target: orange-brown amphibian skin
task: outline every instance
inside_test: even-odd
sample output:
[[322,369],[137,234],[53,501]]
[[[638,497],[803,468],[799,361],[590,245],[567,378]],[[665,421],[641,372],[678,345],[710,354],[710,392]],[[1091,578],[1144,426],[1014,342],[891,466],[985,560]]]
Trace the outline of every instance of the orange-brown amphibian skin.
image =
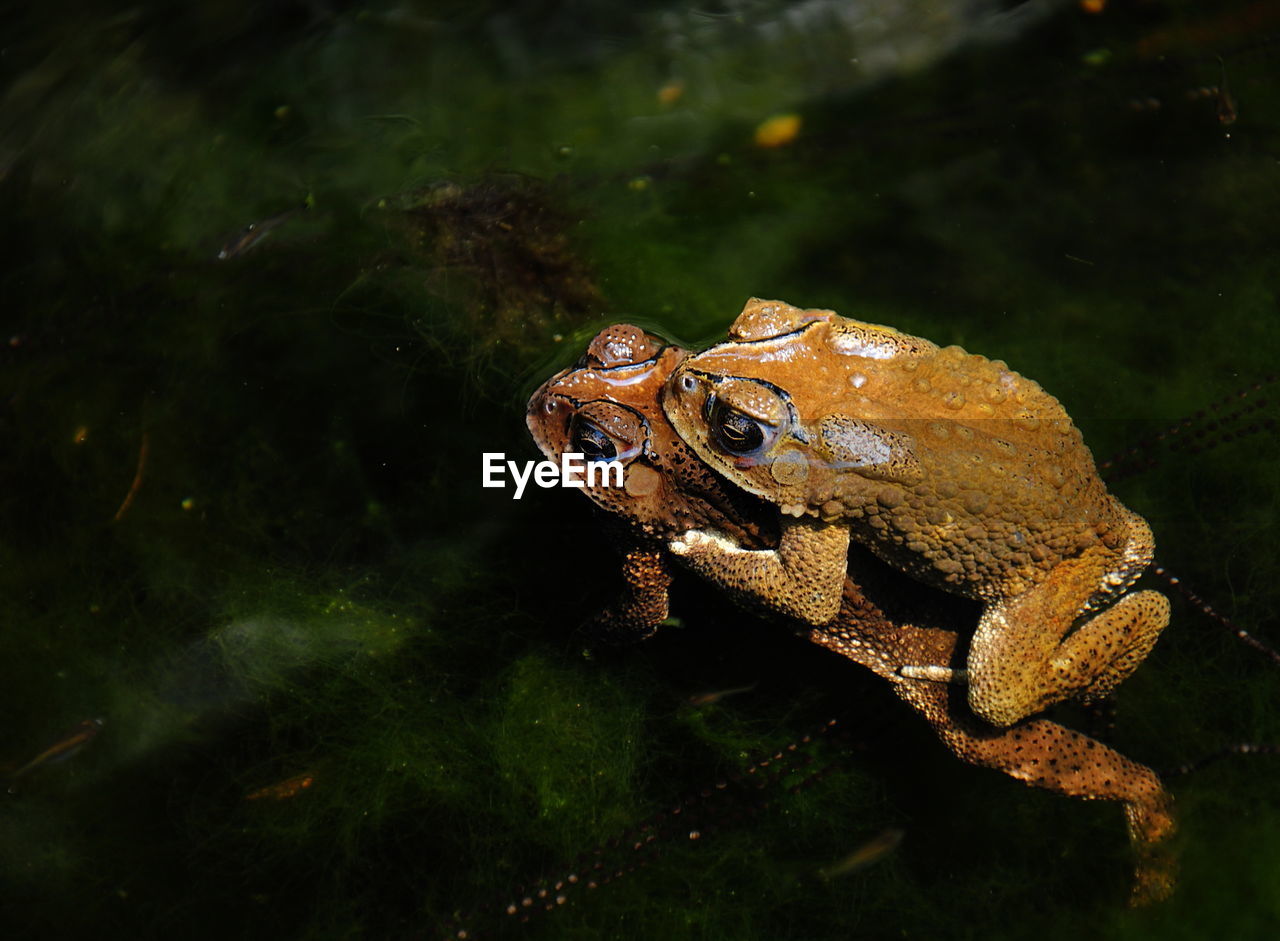
[[1001,362],[821,310],[802,310],[782,302],[751,299],[729,331],[731,340],[685,360],[670,378],[663,397],[664,411],[684,441],[716,472],[781,509],[782,534],[776,550],[744,549],[726,533],[695,529],[669,546],[692,568],[732,591],[814,625],[829,623],[839,610],[850,538],[913,578],[984,603],[964,672],[925,662],[905,664],[904,676],[968,682],[970,708],[992,724],[1007,726],[1064,698],[1092,699],[1106,695],[1144,660],[1169,619],[1168,599],[1152,590],[1124,594],[1151,560],[1154,542],[1148,525],[1108,493],[1080,434],[1057,400]]
[[[666,543],[672,537],[689,529],[710,528],[742,542],[758,544],[762,531],[776,543],[776,529],[759,500],[726,483],[706,467],[672,430],[657,404],[658,392],[687,352],[632,326],[622,325],[603,329],[574,368],[562,371],[537,390],[528,404],[527,425],[541,452],[556,461],[565,452],[583,454],[589,459],[619,460],[624,466],[624,487],[584,487],[584,492],[608,514],[607,519],[625,527],[624,575],[628,591],[621,601],[597,618],[597,627],[616,640],[641,639],[653,633],[667,616],[668,573]],[[742,520],[764,517],[745,531]]]
[[[546,457],[557,461],[566,451],[619,459],[625,466],[625,487],[587,487],[585,493],[620,524],[625,544],[625,595],[606,614],[604,624],[631,639],[650,635],[667,615],[668,543],[694,527],[729,535],[743,547],[762,549],[777,544],[777,513],[767,504],[748,497],[703,465],[669,425],[658,403],[662,386],[688,354],[635,327],[620,325],[599,333],[578,365],[549,379],[529,400],[527,426]],[[1003,772],[1031,785],[1080,798],[1116,800],[1124,804],[1131,839],[1139,857],[1133,899],[1139,903],[1166,896],[1172,887],[1172,863],[1165,842],[1174,829],[1170,800],[1155,773],[1094,740],[1046,719],[1030,719],[1001,730],[973,718],[955,700],[955,685],[905,677],[902,668],[911,664],[957,664],[964,653],[957,634],[972,615],[969,603],[920,605],[903,596],[904,578],[854,546],[835,617],[821,627],[804,627],[807,638],[868,668],[893,684],[894,691],[928,721],[949,749],[964,761]]]

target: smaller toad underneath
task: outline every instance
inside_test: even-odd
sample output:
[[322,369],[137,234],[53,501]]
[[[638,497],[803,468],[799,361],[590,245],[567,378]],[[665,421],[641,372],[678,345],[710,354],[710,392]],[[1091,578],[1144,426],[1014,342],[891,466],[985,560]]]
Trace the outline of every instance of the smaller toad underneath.
[[813,625],[828,623],[839,610],[850,538],[863,543],[890,564],[924,582],[985,603],[963,672],[935,664],[907,665],[902,676],[968,682],[970,708],[992,724],[1007,726],[1064,698],[1096,699],[1107,694],[1145,659],[1169,619],[1168,601],[1153,590],[1124,594],[1153,557],[1153,538],[1146,522],[1109,494],[1079,433],[1058,401],[1004,363],[824,311],[799,309],[782,302],[751,299],[729,331],[730,340],[684,361],[667,383],[662,405],[674,428],[699,457],[738,486],[780,507],[782,530],[777,550],[743,549],[725,533],[694,529],[670,546],[691,568],[733,592]]

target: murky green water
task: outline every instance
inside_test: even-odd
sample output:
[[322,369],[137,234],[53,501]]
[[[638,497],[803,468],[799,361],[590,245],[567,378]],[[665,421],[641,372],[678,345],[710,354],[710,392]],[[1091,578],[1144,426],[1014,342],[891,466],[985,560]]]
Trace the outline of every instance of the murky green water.
[[[482,451],[529,459],[523,399],[604,323],[629,319],[690,342],[715,338],[752,294],[836,310],[1006,360],[1061,398],[1101,460],[1205,410],[1205,415],[1148,449],[1113,490],[1154,525],[1160,562],[1237,627],[1280,645],[1275,424],[1280,156],[1280,10],[1273,2],[1108,4],[1094,16],[1075,3],[851,2],[839,3],[340,4],[48,5],[9,12],[0,61],[0,195],[4,263],[0,299],[0,770],[9,776],[53,746],[0,797],[0,923],[12,937],[540,937],[545,938],[1266,937],[1280,927],[1280,757],[1235,756],[1171,781],[1181,816],[1182,884],[1171,902],[1135,913],[1124,906],[1130,860],[1118,808],[1070,801],[958,763],[871,675],[742,614],[689,578],[676,585],[678,627],[637,648],[584,655],[583,623],[614,593],[617,561],[579,494],[533,488],[520,500],[480,485]],[[1120,690],[1109,741],[1138,760],[1166,769],[1238,742],[1280,743],[1280,668],[1179,596],[1172,625],[1147,663]],[[903,840],[875,865],[828,882],[816,874],[890,828]],[[755,788],[732,777],[782,749]],[[761,146],[758,126],[786,115],[780,142]],[[697,707],[691,696],[748,688]]]

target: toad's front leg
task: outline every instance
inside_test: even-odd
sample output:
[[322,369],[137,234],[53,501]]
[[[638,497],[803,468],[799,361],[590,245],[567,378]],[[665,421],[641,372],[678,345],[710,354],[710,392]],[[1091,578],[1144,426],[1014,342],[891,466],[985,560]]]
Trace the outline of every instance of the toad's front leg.
[[846,524],[783,517],[781,536],[777,550],[746,550],[720,534],[703,530],[691,530],[669,542],[669,550],[696,573],[736,596],[740,601],[817,626],[831,621],[839,611],[846,572],[850,530]]
[[668,616],[668,590],[672,580],[664,549],[637,546],[625,552],[622,567],[624,589],[616,601],[594,618],[591,626],[598,636],[609,643],[622,644],[643,640],[653,635]]

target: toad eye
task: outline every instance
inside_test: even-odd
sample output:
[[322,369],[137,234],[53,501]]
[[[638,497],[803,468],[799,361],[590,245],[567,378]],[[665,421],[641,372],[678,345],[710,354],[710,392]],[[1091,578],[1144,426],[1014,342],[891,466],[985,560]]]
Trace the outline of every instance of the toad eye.
[[585,419],[578,418],[575,423],[570,440],[572,451],[583,454],[587,461],[610,461],[617,457],[617,450],[611,438],[595,424]]
[[760,422],[736,410],[722,405],[715,409],[711,418],[711,425],[717,441],[721,447],[732,454],[743,455],[757,450],[764,442],[765,434]]

